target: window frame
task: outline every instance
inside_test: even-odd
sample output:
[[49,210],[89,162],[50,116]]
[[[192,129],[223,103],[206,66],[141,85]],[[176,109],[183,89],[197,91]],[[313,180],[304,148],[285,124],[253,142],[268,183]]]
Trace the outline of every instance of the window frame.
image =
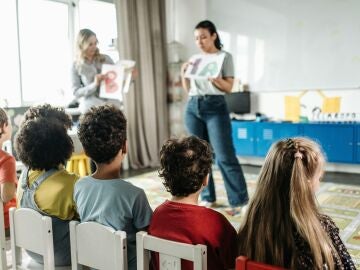
[[[68,28],[69,42],[70,48],[74,48],[75,41],[75,37],[80,28],[79,15],[79,2],[82,0],[42,0],[45,1],[56,2],[68,5]],[[18,69],[19,81],[19,89],[16,91],[20,91],[20,102],[16,102],[19,106],[12,104],[8,106],[15,107],[31,106],[34,102],[28,102],[24,100],[23,85],[22,71],[21,50],[20,22],[19,13],[19,1],[29,1],[27,0],[12,0],[15,2],[16,18],[16,29],[17,47],[18,45],[17,52]],[[96,1],[115,4],[113,0],[94,0]],[[70,55],[71,59],[74,59],[74,49],[70,50]],[[6,101],[6,98],[3,100]]]

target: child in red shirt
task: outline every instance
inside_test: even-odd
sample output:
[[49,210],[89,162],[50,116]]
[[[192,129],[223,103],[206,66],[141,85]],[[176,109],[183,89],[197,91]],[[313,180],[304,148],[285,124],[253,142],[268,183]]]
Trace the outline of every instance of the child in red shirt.
[[[212,162],[212,153],[209,144],[205,141],[193,136],[182,139],[170,139],[163,146],[160,152],[160,158],[161,166],[159,172],[159,176],[163,178],[163,183],[167,190],[172,194],[172,198],[161,205],[154,212],[149,229],[149,234],[158,237],[169,240],[192,244],[203,244],[207,246],[207,270],[221,270],[235,268],[236,248],[236,231],[223,215],[209,208],[198,206],[198,199],[202,190],[207,184]],[[181,266],[182,270],[193,270],[193,263],[182,259]],[[159,269],[158,255],[156,253],[151,262],[153,269]]]
[[11,124],[6,113],[4,109],[0,108],[0,184],[1,190],[0,194],[4,209],[5,234],[9,237],[9,208],[16,207],[16,201],[15,197],[17,181],[16,170],[16,162],[14,157],[2,150],[3,143],[11,138],[12,128]]

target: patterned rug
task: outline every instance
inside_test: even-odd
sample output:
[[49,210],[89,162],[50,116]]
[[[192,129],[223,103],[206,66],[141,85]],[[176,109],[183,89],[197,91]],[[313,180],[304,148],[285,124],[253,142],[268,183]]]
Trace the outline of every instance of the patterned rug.
[[[332,217],[340,229],[342,238],[358,268],[360,268],[360,186],[341,185],[330,183],[322,183],[318,192],[317,197],[320,205],[324,213]],[[152,208],[154,209],[166,200],[170,198],[170,194],[165,189],[162,184],[161,180],[158,176],[156,171],[126,179],[135,185],[144,189]],[[227,206],[227,199],[224,186],[220,172],[215,169],[214,174],[217,196],[217,206],[213,209],[220,212],[229,220],[236,230],[239,228],[243,215],[233,217],[226,214],[224,210]],[[257,174],[245,174],[248,190],[251,198],[255,190],[257,178]]]

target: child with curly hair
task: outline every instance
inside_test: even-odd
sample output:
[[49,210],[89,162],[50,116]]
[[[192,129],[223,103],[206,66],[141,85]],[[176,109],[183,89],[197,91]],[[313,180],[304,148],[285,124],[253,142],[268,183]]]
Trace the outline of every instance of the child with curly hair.
[[307,138],[296,137],[298,138],[284,139],[274,143],[267,155],[259,176],[257,188],[248,208],[247,214],[239,231],[238,238],[239,255],[244,255],[253,260],[290,269],[327,269],[332,270],[349,269],[356,269],[347,250],[340,237],[339,229],[330,217],[321,213],[318,207],[315,194],[323,174],[325,159],[318,144]]
[[71,117],[67,114],[66,114],[64,109],[60,107],[54,107],[49,104],[42,104],[44,105],[34,106],[36,107],[31,107],[25,112],[24,117],[22,124],[26,123],[29,120],[33,120],[39,118],[44,118],[58,123],[63,125],[67,130],[71,128],[72,126],[72,122]]
[[[65,170],[65,164],[70,157],[73,151],[73,144],[71,139],[67,133],[67,129],[71,126],[71,119],[62,108],[51,107],[49,104],[31,108],[25,113],[25,119],[21,126],[16,136],[15,147],[19,157],[26,167],[20,178],[17,194],[18,206],[33,209],[44,215],[52,217],[55,260],[56,266],[71,265],[69,230],[69,222],[77,217],[76,207],[73,198],[74,187],[75,183],[78,179],[77,175],[69,173]],[[34,253],[28,252],[31,257],[39,263],[43,262],[42,256]]]
[[[209,144],[205,141],[193,136],[180,139],[170,139],[163,145],[160,154],[160,163],[159,176],[163,179],[163,183],[167,191],[171,193],[172,198],[158,207],[154,212],[149,229],[149,234],[158,237],[169,240],[192,244],[203,244],[207,246],[207,269],[212,270],[221,270],[234,268],[236,255],[236,231],[226,218],[221,214],[211,209],[198,205],[198,201],[200,193],[208,183],[208,179],[212,163],[212,153]],[[181,270],[188,270],[193,269],[193,263],[188,261],[181,260]],[[158,256],[154,256],[152,260],[153,269],[159,269],[159,265]]]
[[17,182],[16,169],[16,162],[14,157],[2,150],[3,143],[11,138],[12,131],[12,127],[7,115],[4,109],[0,108],[0,194],[4,209],[5,233],[9,237],[9,208],[16,206],[16,202],[15,195]]
[[96,163],[96,171],[90,176],[85,177],[76,182],[74,196],[81,222],[94,221],[113,228],[119,230],[125,231],[127,235],[127,242],[128,270],[136,270],[136,233],[141,230],[146,230],[150,222],[152,212],[145,194],[143,190],[121,179],[120,171],[122,162],[127,152],[126,131],[126,119],[121,110],[113,105],[101,105],[103,106],[93,107],[81,117],[78,133],[79,138],[87,155]]

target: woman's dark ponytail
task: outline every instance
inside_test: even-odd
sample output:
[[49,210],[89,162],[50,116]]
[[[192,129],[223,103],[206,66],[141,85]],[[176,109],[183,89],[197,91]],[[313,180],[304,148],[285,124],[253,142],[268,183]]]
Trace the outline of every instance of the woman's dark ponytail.
[[212,36],[215,32],[216,36],[216,38],[214,42],[215,47],[219,50],[221,50],[223,46],[223,44],[222,44],[218,33],[217,32],[215,25],[210,21],[209,20],[205,20],[200,22],[195,26],[195,29],[204,28],[202,29],[207,29],[210,33]]

